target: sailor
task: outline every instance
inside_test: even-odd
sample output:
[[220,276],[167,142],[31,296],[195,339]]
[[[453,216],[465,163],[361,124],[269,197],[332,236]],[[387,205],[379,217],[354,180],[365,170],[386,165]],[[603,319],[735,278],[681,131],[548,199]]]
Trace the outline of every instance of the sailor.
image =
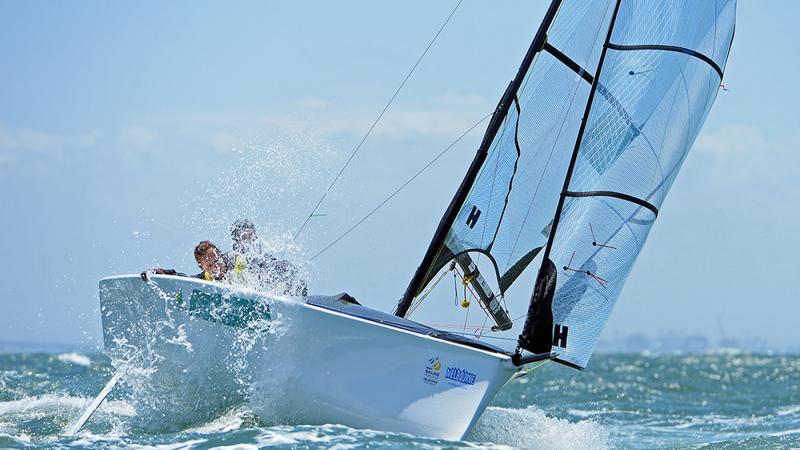
[[[223,253],[211,241],[203,240],[194,249],[195,260],[203,271],[191,277],[202,279],[208,281],[224,281],[228,270],[228,264],[227,259]],[[146,283],[148,280],[148,272],[155,274],[173,275],[187,277],[188,275],[178,272],[174,269],[153,268],[143,272],[139,275]]]
[[305,282],[299,279],[297,268],[288,261],[276,258],[264,249],[262,244],[258,238],[254,225],[249,219],[238,219],[231,226],[231,235],[234,249],[226,255],[231,282],[251,285],[255,284],[259,288],[288,295],[305,296],[307,292]]
[[196,278],[201,278],[207,281],[223,281],[228,271],[228,264],[225,255],[212,243],[206,240],[199,243],[195,248],[194,255],[198,265],[203,271],[199,274],[195,275]]

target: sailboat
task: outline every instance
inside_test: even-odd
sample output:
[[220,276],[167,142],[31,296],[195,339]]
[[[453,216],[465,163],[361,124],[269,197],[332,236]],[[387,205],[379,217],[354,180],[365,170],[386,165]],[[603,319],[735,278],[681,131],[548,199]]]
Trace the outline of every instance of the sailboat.
[[[310,296],[297,302],[230,285],[165,275],[153,275],[147,283],[137,275],[113,276],[99,281],[104,340],[108,353],[131,352],[153,369],[152,383],[170,387],[149,405],[155,409],[224,407],[244,396],[234,381],[239,374],[222,359],[242,329],[268,336],[279,322],[294,332],[252,350],[248,374],[256,389],[249,401],[256,415],[307,424],[337,423],[351,426],[451,439],[463,439],[500,389],[539,361],[550,361],[582,370],[587,367],[599,337],[666,196],[718,93],[734,35],[736,0],[552,0],[516,74],[499,101],[474,158],[442,218],[419,266],[392,314],[375,310],[346,295]],[[410,316],[444,272],[456,271],[491,325],[488,333],[502,333],[525,319],[513,349],[500,348],[479,337],[450,332],[411,320]],[[506,295],[512,287],[525,297]]]

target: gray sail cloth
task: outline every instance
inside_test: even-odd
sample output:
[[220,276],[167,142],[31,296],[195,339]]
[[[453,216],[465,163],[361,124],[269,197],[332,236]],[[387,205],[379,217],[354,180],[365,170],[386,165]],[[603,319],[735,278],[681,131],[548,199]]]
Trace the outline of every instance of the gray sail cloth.
[[299,278],[299,273],[296,267],[288,261],[276,258],[265,250],[259,242],[235,246],[240,251],[234,250],[225,254],[225,258],[228,269],[227,280],[232,283],[244,285],[268,292],[293,296],[305,296],[307,292],[305,281]]
[[[550,240],[550,258],[555,265],[557,278],[550,327],[563,331],[567,347],[552,347],[564,363],[584,367],[670,187],[716,97],[734,33],[736,0],[563,0],[547,33],[547,38],[512,98],[513,103],[492,141],[487,155],[469,192],[417,290],[414,297],[459,253],[476,252],[493,264],[501,294],[524,280],[530,294],[536,281],[536,269],[543,264],[540,256]],[[512,317],[523,314],[529,303],[527,298],[506,298]],[[563,192],[564,201],[560,216],[554,219]],[[574,154],[573,174],[563,189]],[[583,122],[585,131],[577,145]],[[551,239],[554,222],[559,224]]]

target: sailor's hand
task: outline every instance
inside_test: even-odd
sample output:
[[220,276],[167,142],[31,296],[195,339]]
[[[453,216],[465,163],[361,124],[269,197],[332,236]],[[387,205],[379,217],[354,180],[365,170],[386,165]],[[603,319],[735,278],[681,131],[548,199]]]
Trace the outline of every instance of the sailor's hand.
[[173,275],[177,272],[171,269],[152,268],[142,272],[140,275],[144,282],[148,282],[149,280],[148,276],[148,272],[152,274],[161,275],[165,274],[169,275]]

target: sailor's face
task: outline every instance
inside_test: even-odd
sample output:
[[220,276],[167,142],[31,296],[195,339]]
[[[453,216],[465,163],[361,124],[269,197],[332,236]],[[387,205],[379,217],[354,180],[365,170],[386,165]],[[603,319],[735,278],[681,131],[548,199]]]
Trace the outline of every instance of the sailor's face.
[[211,248],[201,256],[198,262],[201,269],[212,274],[216,279],[225,274],[225,265],[221,254],[219,250],[215,248]]

